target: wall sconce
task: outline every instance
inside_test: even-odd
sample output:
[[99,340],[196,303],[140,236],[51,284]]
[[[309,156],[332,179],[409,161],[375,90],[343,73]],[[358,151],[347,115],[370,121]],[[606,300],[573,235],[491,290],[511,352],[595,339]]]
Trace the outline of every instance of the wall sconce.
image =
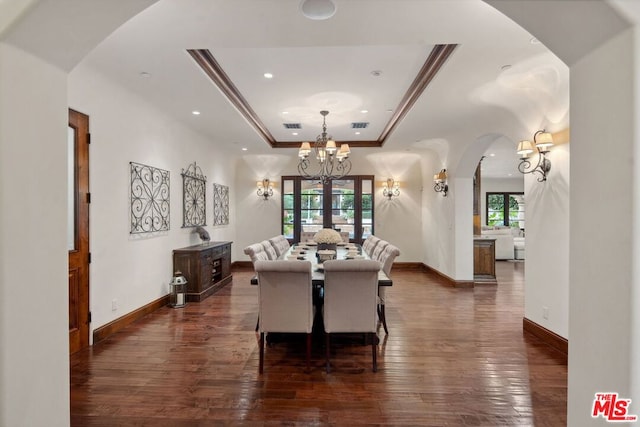
[[[534,134],[533,141],[524,140],[519,142],[517,152],[521,157],[521,161],[517,168],[522,174],[535,173],[541,174],[537,182],[544,182],[547,178],[547,174],[551,168],[551,161],[545,157],[549,152],[549,147],[554,145],[552,134],[543,130],[539,130]],[[533,167],[529,156],[535,153],[538,154],[537,164]]]
[[441,169],[441,171],[434,175],[434,190],[437,192],[443,192],[443,198],[447,196],[448,189],[447,178],[447,174],[446,169]]
[[392,178],[388,178],[386,182],[383,182],[383,195],[389,199],[390,201],[394,196],[397,197],[400,195],[399,186],[399,182],[395,181]]
[[272,182],[267,178],[266,178],[261,181],[257,181],[257,195],[262,197],[265,199],[263,200],[268,200],[269,197],[273,196],[273,189],[274,183]]

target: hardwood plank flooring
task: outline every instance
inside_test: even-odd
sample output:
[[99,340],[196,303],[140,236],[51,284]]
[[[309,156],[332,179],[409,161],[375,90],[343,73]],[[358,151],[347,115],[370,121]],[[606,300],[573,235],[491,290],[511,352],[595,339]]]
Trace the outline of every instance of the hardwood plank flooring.
[[305,374],[304,338],[278,342],[265,349],[265,374],[258,375],[258,337],[255,331],[258,288],[249,284],[252,271],[234,271],[233,282],[208,299],[177,310],[165,306],[96,345],[71,356],[71,426],[217,426],[238,425],[261,426],[365,425],[380,426],[566,426],[567,370],[561,355],[534,337],[522,332],[524,262],[497,262],[498,285],[479,285],[472,289],[453,289],[435,274],[412,271],[393,271],[394,285],[387,293],[388,336],[379,328],[378,373],[371,372],[371,348],[358,341],[339,339],[332,345],[333,371],[325,374],[323,340],[314,341],[312,371]]

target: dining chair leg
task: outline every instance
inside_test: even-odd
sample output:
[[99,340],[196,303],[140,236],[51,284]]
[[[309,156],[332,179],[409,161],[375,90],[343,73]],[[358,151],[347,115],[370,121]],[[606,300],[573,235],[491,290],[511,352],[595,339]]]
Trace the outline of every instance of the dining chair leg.
[[259,374],[263,374],[264,356],[264,332],[260,332],[260,340],[259,347],[260,345],[259,354]]
[[325,346],[326,372],[329,373],[330,371],[330,334],[326,332],[325,337]]
[[311,373],[311,364],[310,366],[311,354],[312,334],[308,332],[306,340],[306,369],[307,373]]
[[259,315],[256,323],[255,331],[257,332],[259,329]]
[[378,305],[378,312],[379,318],[382,323],[385,332],[388,336],[388,330],[386,320],[385,305],[386,304],[382,303]]
[[372,333],[370,339],[371,337],[372,347],[372,356],[373,372],[377,372],[377,340],[375,334],[376,333]]

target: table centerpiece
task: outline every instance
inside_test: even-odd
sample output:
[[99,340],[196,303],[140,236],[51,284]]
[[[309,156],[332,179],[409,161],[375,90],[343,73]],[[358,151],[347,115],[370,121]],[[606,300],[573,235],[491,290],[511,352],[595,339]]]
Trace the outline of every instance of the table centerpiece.
[[338,243],[342,242],[342,238],[340,234],[336,231],[332,229],[325,228],[320,230],[315,234],[313,239],[318,245],[318,250],[331,250],[336,251]]

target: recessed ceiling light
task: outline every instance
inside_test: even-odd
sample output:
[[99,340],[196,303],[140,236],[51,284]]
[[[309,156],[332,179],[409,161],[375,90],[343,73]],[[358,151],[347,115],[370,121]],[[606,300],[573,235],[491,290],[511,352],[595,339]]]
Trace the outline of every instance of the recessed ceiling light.
[[139,76],[143,78],[147,78],[151,77],[151,74],[147,72],[141,72],[140,71]]
[[490,153],[489,156],[491,157],[495,157],[495,153]]
[[285,115],[290,113],[287,111],[283,111],[282,114]]
[[248,148],[244,147],[243,146],[242,151],[248,151]]
[[393,110],[391,109],[387,109],[386,112],[389,113],[393,113]]
[[509,176],[513,176],[510,172],[508,175]]
[[325,20],[331,18],[335,14],[336,10],[336,6],[332,0],[304,0],[300,2],[300,9],[303,15],[309,19],[316,20]]
[[297,132],[293,132],[292,135],[296,136],[299,134]]
[[365,114],[368,113],[368,110],[364,109],[366,110],[361,110],[361,113]]
[[268,79],[269,79],[273,78],[273,74],[271,73],[264,73],[264,77]]
[[356,135],[360,135],[360,132],[355,132]]
[[195,115],[199,115],[201,114],[200,111],[195,110],[191,112],[193,113],[191,114]]

